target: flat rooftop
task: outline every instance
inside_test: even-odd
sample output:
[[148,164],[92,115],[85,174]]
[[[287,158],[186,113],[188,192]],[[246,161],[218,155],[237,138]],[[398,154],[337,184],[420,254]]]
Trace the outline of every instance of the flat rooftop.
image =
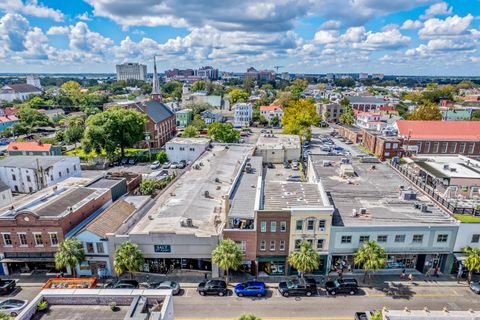
[[115,312],[112,311],[109,305],[52,305],[47,313],[36,313],[32,319],[37,320],[63,320],[67,319],[72,320],[98,319],[107,320],[113,320],[124,319],[128,312],[129,306],[119,306]]
[[265,133],[260,135],[257,141],[256,146],[259,148],[300,148],[300,139],[297,135],[277,134],[273,134]]
[[203,145],[204,144],[208,144],[210,141],[210,139],[206,138],[187,138],[177,137],[167,142],[167,144],[183,144],[187,145],[194,144],[199,144]]
[[230,201],[229,217],[248,218],[254,218],[254,213],[255,201],[258,179],[262,174],[262,157],[256,156],[248,157],[247,164],[251,169],[247,171],[244,169],[236,185]]
[[266,181],[264,189],[264,197],[263,210],[279,210],[293,208],[315,208],[324,207],[318,184],[317,183],[299,182],[290,182]]
[[480,162],[463,156],[434,156],[432,157],[419,157],[419,159],[414,159],[414,162],[421,168],[438,178],[457,178],[480,179]]
[[61,156],[8,156],[0,161],[0,167],[5,167],[26,168],[30,169],[47,168],[51,167],[58,162],[66,161],[72,159],[77,159],[79,162],[79,157]]
[[122,181],[126,178],[102,178],[88,185],[88,187],[95,188],[107,188],[109,189],[118,184],[122,183]]
[[[364,163],[356,158],[348,158],[355,172],[354,176],[346,178],[339,177],[339,169],[344,157],[315,155],[310,155],[316,177],[320,179],[324,188],[336,209],[334,214],[333,221],[333,226],[352,226],[383,225],[396,226],[425,224],[426,225],[453,225],[457,222],[446,213],[434,205],[428,197],[417,191],[417,200],[402,200],[400,187],[403,186],[404,190],[411,188],[415,190],[406,180],[385,163]],[[424,204],[428,206],[428,212],[423,212],[419,209],[415,208],[415,204]],[[354,208],[358,213],[362,207],[366,209],[366,214],[357,216],[352,215]],[[329,161],[331,166],[324,166],[324,161]]]
[[[252,147],[237,145],[228,146],[214,146],[212,150],[206,151],[176,182],[171,185],[155,200],[155,204],[135,226],[130,230],[129,234],[160,233],[191,234],[201,237],[217,236],[221,231],[222,220],[225,210],[225,198],[238,174],[244,159],[252,153]],[[184,227],[187,218],[192,219],[193,227]]]

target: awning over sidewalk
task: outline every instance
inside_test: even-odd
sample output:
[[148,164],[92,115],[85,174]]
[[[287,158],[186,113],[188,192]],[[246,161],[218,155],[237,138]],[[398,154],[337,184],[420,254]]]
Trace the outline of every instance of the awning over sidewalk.
[[5,263],[23,263],[48,262],[53,262],[55,261],[54,258],[4,258],[0,260],[0,262]]
[[457,261],[461,261],[463,262],[467,257],[467,255],[463,253],[454,253],[454,255]]

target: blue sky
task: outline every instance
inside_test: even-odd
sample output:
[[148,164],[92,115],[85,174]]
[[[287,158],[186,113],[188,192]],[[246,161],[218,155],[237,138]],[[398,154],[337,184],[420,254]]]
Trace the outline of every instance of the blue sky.
[[1,0],[0,5],[0,72],[113,72],[116,63],[128,61],[146,63],[150,72],[153,54],[158,55],[159,69],[196,67],[210,65],[229,71],[243,71],[251,65],[259,69],[271,69],[276,65],[284,66],[283,71],[307,73],[348,72],[361,72],[412,75],[480,75],[480,0],[241,0]]

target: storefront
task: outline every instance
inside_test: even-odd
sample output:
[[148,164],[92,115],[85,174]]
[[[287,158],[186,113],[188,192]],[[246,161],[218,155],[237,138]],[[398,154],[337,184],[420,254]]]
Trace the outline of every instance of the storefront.
[[210,260],[204,259],[175,258],[146,258],[145,263],[142,269],[143,272],[158,273],[165,274],[174,270],[187,270],[208,271],[212,271],[212,265]]
[[5,274],[31,274],[34,272],[39,272],[47,274],[55,274],[59,272],[55,267],[54,253],[4,253],[4,257],[0,262],[2,262],[4,267]]
[[258,257],[259,271],[258,269],[259,274],[265,274],[271,276],[277,276],[286,274],[286,269],[287,257],[283,256],[273,256],[269,257]]
[[87,257],[86,260],[80,263],[78,273],[79,276],[94,276],[100,278],[109,277],[112,273],[110,270],[109,265],[108,258],[94,257]]
[[[319,267],[311,273],[317,275],[322,275],[326,274],[327,267],[328,255],[320,255],[319,260]],[[291,266],[289,266],[289,269],[288,274],[293,275],[297,274],[297,270],[295,269]]]

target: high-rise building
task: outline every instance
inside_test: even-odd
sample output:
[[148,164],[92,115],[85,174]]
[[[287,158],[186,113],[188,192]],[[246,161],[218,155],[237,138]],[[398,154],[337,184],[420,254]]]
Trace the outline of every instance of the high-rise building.
[[146,65],[144,65],[137,63],[124,63],[122,64],[116,65],[117,81],[124,80],[140,80],[145,81],[147,72],[147,68]]

